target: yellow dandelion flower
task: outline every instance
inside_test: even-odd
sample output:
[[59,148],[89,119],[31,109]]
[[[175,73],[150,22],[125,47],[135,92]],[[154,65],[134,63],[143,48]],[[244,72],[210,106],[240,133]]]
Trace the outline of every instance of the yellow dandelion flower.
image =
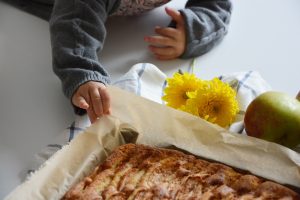
[[238,104],[236,98],[236,92],[227,84],[223,82],[216,78],[215,78],[210,81],[209,80],[205,86],[200,88],[191,94],[193,98],[188,99],[185,106],[180,109],[200,117],[210,122],[215,123],[223,127],[226,127],[232,123],[235,119],[235,117],[239,110]]
[[189,97],[188,97],[187,93],[192,92],[198,89],[201,85],[202,81],[199,79],[193,74],[186,73],[182,74],[178,73],[175,73],[173,77],[167,79],[167,86],[164,91],[164,95],[162,98],[166,103],[169,106],[177,109],[184,105]]

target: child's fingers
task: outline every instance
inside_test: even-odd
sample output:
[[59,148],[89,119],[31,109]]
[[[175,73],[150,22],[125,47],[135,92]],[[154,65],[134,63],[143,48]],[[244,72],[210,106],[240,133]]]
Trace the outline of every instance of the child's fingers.
[[100,94],[98,88],[92,87],[94,88],[91,88],[89,92],[93,107],[94,113],[99,117],[103,115],[102,99]]
[[178,37],[179,33],[177,29],[169,27],[155,27],[155,32],[160,35],[171,38],[176,39]]
[[172,47],[159,47],[150,45],[149,48],[151,51],[152,52],[157,55],[162,56],[172,56],[176,54],[174,53],[176,53],[174,48]]
[[83,84],[79,87],[75,93],[72,98],[72,103],[76,106],[86,110],[89,117],[92,123],[94,122],[100,117],[104,114],[109,114],[110,112],[110,100],[108,92],[106,89],[106,87],[103,83],[92,81],[90,81]]
[[159,55],[155,55],[156,59],[161,60],[170,60],[176,58],[176,57],[172,55],[166,56]]
[[92,107],[91,107],[87,109],[87,113],[89,118],[92,124],[93,123],[97,120],[98,117],[95,113]]
[[110,97],[108,92],[106,88],[100,88],[98,89],[101,96],[102,100],[103,113],[106,114],[110,114]]
[[89,104],[87,102],[84,97],[80,96],[75,96],[72,102],[73,102],[74,105],[78,107],[83,109],[87,109],[89,108]]
[[172,38],[161,36],[148,36],[150,37],[145,37],[144,41],[145,39],[145,41],[150,43],[154,45],[170,46],[174,46],[175,44],[175,40],[171,39]]
[[166,7],[165,10],[168,15],[176,22],[177,28],[179,27],[177,26],[183,26],[183,22],[184,22],[180,12],[174,9],[173,9]]

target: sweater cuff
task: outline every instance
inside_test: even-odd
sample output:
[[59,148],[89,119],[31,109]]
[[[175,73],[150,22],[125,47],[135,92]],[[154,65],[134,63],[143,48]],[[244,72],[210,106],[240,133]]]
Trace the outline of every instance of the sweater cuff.
[[198,40],[190,41],[186,46],[186,48],[184,52],[180,57],[180,58],[185,59],[187,59],[200,56],[208,52],[221,42],[227,32],[223,30],[222,30],[215,32],[208,36],[208,37],[201,39],[203,40]]
[[80,86],[85,83],[89,81],[94,81],[104,83],[102,84],[106,85],[110,84],[110,78],[109,76],[105,76],[95,71],[92,71],[84,73],[81,75],[76,74],[76,77],[70,77],[64,84],[64,92],[67,97],[67,98],[71,99],[73,95]]
[[[200,56],[208,52],[209,51],[220,42],[227,33],[227,26],[224,24],[220,25],[204,23],[202,25],[198,20],[194,19],[194,15],[195,15],[192,10],[188,9],[179,10],[180,12],[184,18],[186,26],[186,45],[184,53],[179,57],[185,59]],[[218,29],[214,30],[213,29],[213,28],[218,27]],[[194,23],[197,22],[196,24]],[[196,28],[197,30],[194,29]]]

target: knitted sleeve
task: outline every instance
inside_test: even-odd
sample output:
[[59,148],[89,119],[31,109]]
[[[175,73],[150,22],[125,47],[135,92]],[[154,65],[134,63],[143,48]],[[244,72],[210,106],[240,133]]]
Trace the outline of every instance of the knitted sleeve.
[[68,98],[71,98],[73,94],[80,85],[88,81],[98,81],[108,85],[110,81],[109,75],[98,60],[97,51],[101,50],[106,36],[105,22],[109,13],[115,9],[117,0],[104,0],[100,1],[96,0],[83,1],[79,0],[57,0],[55,2],[53,12],[50,21],[50,30],[52,50],[53,65],[53,69],[56,74],[61,80],[64,93]]
[[179,10],[184,17],[186,28],[187,41],[185,51],[181,56],[181,58],[189,58],[199,56],[209,51],[210,50],[223,39],[227,32],[231,14],[232,7],[232,3],[228,0],[189,0],[186,5],[185,9]]

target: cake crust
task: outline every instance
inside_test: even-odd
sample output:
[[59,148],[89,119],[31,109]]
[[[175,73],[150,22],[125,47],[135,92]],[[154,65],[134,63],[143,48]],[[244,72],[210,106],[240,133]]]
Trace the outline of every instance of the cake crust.
[[108,199],[112,200],[135,199],[159,199],[163,200],[172,199],[184,200],[205,199],[270,199],[300,199],[298,194],[285,186],[260,178],[250,174],[243,174],[223,164],[215,163],[203,160],[176,150],[165,149],[136,144],[127,144],[119,147],[101,164],[95,168],[92,173],[70,189],[63,197],[64,200],[100,200]]

